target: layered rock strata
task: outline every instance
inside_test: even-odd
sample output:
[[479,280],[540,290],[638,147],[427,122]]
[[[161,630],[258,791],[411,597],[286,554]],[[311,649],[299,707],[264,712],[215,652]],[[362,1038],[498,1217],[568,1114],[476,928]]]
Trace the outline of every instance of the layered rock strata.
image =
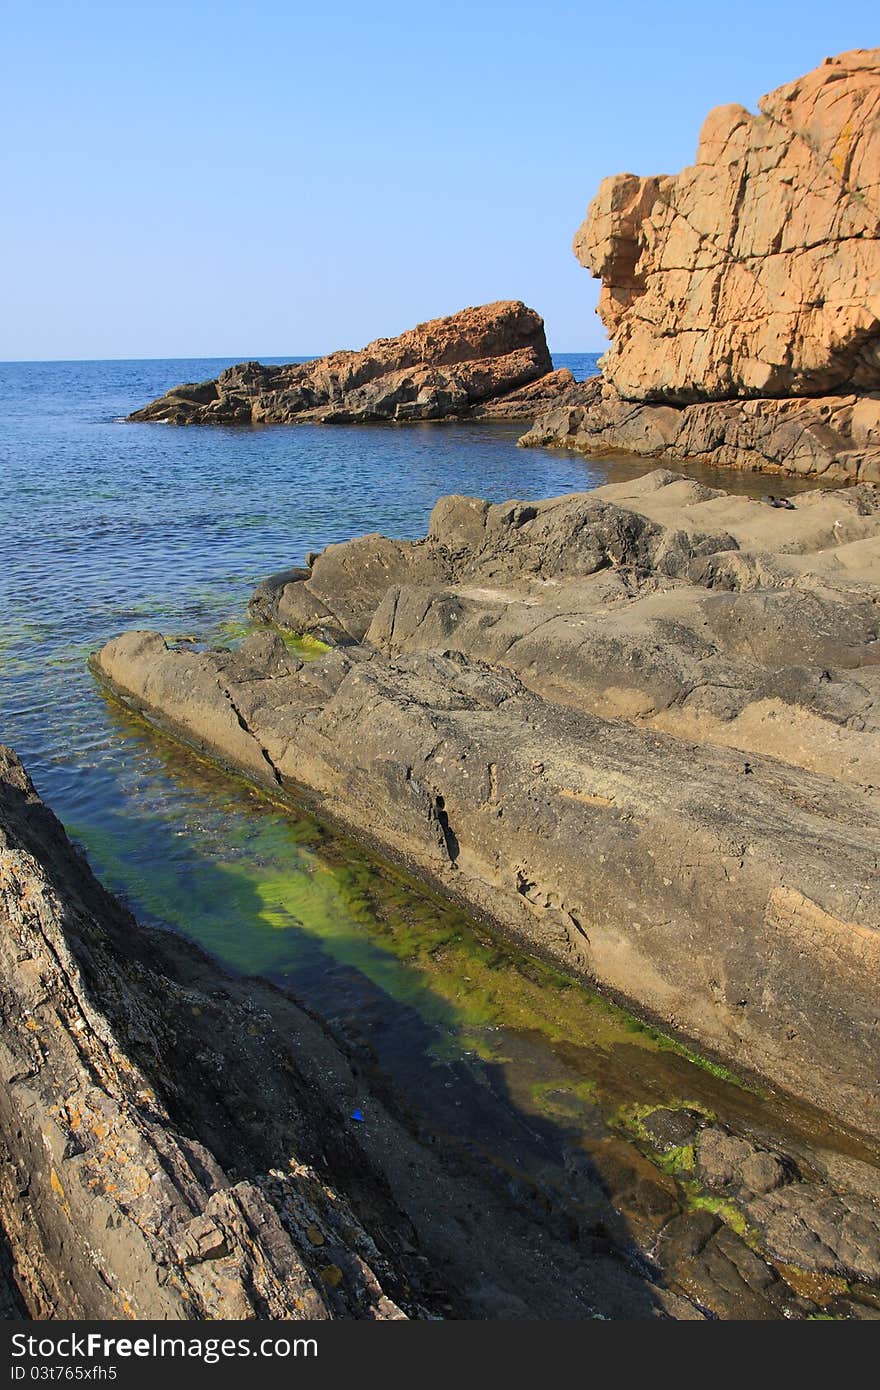
[[880,482],[880,394],[805,398],[708,402],[682,407],[627,401],[601,376],[570,388],[519,440],[520,446],[564,448],[595,455],[644,455],[674,464],[697,462],[710,466],[811,476],[824,483]]
[[412,1232],[385,1185],[303,1070],[292,1046],[276,1034],[269,1016],[184,942],[143,928],[98,884],[10,750],[0,749],[0,1209],[16,1284],[30,1315],[41,1318],[254,1319],[400,1318],[406,1315],[385,1290],[408,1288],[415,1296],[409,1310],[419,1312],[420,1277],[381,1251],[327,1175],[327,1153],[339,1175],[361,1172],[375,1229],[405,1245]]
[[111,642],[94,658],[97,671],[130,703],[215,758],[296,795],[307,793],[323,813],[365,835],[576,973],[594,978],[720,1054],[878,1136],[876,982],[880,943],[878,682],[880,678],[880,496],[871,486],[799,496],[795,512],[783,512],[660,472],[631,483],[537,503],[441,498],[424,541],[408,544],[373,535],[329,548],[307,569],[288,572],[260,587],[251,606],[257,617],[340,644],[320,661],[302,666],[271,633],[250,637],[237,652],[171,650],[158,633],[130,633]]
[[426,322],[396,338],[376,340],[360,351],[342,351],[302,364],[267,366],[251,361],[226,369],[216,380],[178,386],[128,417],[134,421],[158,421],[177,424],[276,424],[306,421],[321,423],[407,422],[457,418],[532,419],[574,384],[569,370],[554,371],[540,316],[520,302],[502,301]]
[[866,480],[878,477],[880,431],[880,49],[843,54],[761,99],[757,116],[734,104],[713,110],[703,125],[695,164],[674,176],[620,175],[604,180],[574,241],[576,257],[602,282],[599,311],[613,344],[601,362],[607,388],[593,387],[578,401],[579,417],[552,416],[526,442],[627,450],[667,458],[693,457],[746,467],[779,467]]

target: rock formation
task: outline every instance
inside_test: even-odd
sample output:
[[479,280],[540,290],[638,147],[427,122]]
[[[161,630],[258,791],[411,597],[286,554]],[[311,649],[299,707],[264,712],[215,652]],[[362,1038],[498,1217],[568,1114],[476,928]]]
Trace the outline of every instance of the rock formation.
[[757,116],[734,104],[713,110],[703,126],[695,164],[674,177],[621,175],[604,180],[574,241],[577,259],[602,281],[599,311],[613,344],[601,362],[606,386],[572,392],[569,410],[539,422],[525,444],[558,443],[584,449],[620,449],[667,458],[693,458],[738,466],[790,468],[837,478],[872,480],[880,471],[880,50],[845,53],[761,99]]
[[569,370],[554,371],[540,316],[520,302],[504,302],[473,308],[419,325],[395,339],[378,339],[360,351],[340,351],[301,365],[265,366],[253,361],[226,369],[215,381],[178,386],[129,417],[132,421],[159,421],[173,423],[275,424],[308,421],[320,423],[356,423],[378,421],[422,421],[465,417],[484,419],[528,419],[545,409],[574,384]]
[[254,635],[237,651],[170,650],[158,633],[128,633],[96,654],[95,668],[123,698],[194,745],[274,788],[311,796],[323,814],[366,835],[574,972],[596,979],[741,1067],[753,1070],[877,1137],[876,969],[880,962],[880,802],[878,561],[880,557],[880,496],[873,486],[800,495],[794,511],[781,511],[658,471],[631,483],[538,503],[440,499],[424,542],[399,542],[373,535],[329,548],[307,569],[288,571],[260,587],[251,606],[256,617],[339,644],[326,657],[303,667],[271,633]]

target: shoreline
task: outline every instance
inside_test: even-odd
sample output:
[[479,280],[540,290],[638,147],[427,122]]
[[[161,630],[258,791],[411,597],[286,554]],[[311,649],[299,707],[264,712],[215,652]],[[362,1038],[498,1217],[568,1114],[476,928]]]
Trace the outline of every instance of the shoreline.
[[[208,754],[291,796],[413,870],[583,978],[591,978],[709,1051],[851,1120],[858,1113],[869,1132],[880,1133],[880,1116],[872,1120],[870,1044],[831,1036],[835,1029],[868,1027],[870,1000],[858,1005],[861,955],[880,941],[869,924],[848,926],[849,873],[856,875],[873,802],[859,787],[873,764],[875,735],[850,732],[813,696],[810,681],[792,697],[791,677],[775,674],[776,701],[794,698],[786,745],[749,711],[767,709],[767,679],[722,646],[700,658],[703,684],[744,682],[739,714],[689,713],[670,685],[675,669],[690,690],[688,643],[633,666],[628,647],[617,658],[637,689],[617,689],[601,644],[596,671],[577,634],[593,617],[557,616],[556,595],[604,594],[609,637],[618,646],[631,612],[718,613],[724,634],[735,621],[807,623],[789,658],[803,661],[810,642],[819,661],[850,663],[876,617],[870,601],[839,591],[840,639],[835,649],[785,578],[718,591],[715,571],[747,572],[753,560],[736,542],[665,529],[643,516],[667,491],[766,526],[761,509],[655,473],[633,484],[637,499],[620,507],[600,500],[626,484],[555,502],[489,508],[471,499],[441,499],[426,542],[400,543],[373,536],[331,547],[308,568],[289,572],[258,588],[251,614],[341,645],[305,669],[271,636],[249,638],[238,653],[176,653],[156,634],[133,633],[92,656],[92,670],[141,713]],[[543,678],[485,646],[486,622],[536,621],[549,600],[561,647]],[[570,515],[589,556],[585,574],[521,588],[531,553],[557,555],[556,518]],[[807,1042],[790,1049],[783,1032],[797,1038],[813,977],[798,961],[801,949],[824,956],[823,934],[840,945],[824,987],[841,997],[806,1028]],[[873,519],[860,517],[861,495],[808,494],[791,526],[847,537],[827,509],[850,508],[856,535],[872,533]],[[467,571],[469,548],[486,547],[488,574],[513,566],[510,592],[454,582],[448,555]],[[625,529],[644,578],[624,579],[630,559],[606,578],[592,551]],[[643,913],[676,924],[644,951],[627,921]],[[707,999],[680,938],[692,941],[710,976],[739,980]],[[688,837],[700,867],[682,896],[671,872]],[[601,863],[578,864],[578,837],[583,823],[605,848]],[[659,683],[669,704],[645,724],[638,702]],[[700,921],[701,902],[710,895],[733,936]],[[685,750],[698,798],[674,781],[675,758]],[[651,546],[683,577],[660,580],[652,573]],[[763,989],[787,1001],[774,1018],[758,1002]],[[744,857],[728,845],[730,824],[752,842]],[[572,639],[579,664],[560,687]],[[782,795],[792,823],[781,826],[773,806]],[[772,966],[759,942],[769,929],[775,941]],[[738,933],[755,945],[756,957],[734,945]],[[565,790],[579,781],[593,784],[596,794]],[[741,1014],[735,990],[758,1005]],[[843,886],[829,891],[833,863]],[[782,654],[774,635],[767,653]]]
[[[494,1178],[484,1159],[400,1109],[402,1100],[288,993],[269,982],[231,976],[178,934],[140,927],[102,890],[5,750],[0,779],[0,884],[25,933],[42,874],[52,886],[56,956],[62,969],[47,977],[40,950],[30,947],[27,967],[0,961],[9,1001],[30,1002],[28,982],[39,965],[48,990],[33,1012],[45,1051],[31,1075],[6,1078],[14,1097],[31,1099],[24,1128],[0,1115],[0,1139],[15,1172],[32,1125],[50,1126],[52,1172],[28,1149],[31,1188],[24,1200],[4,1183],[3,1204],[16,1281],[37,1316],[287,1317],[756,1317],[869,1316],[880,1303],[880,1262],[875,1290],[867,1248],[848,1277],[793,1268],[771,1248],[786,1250],[779,1218],[765,1236],[751,1223],[749,1186],[785,1181],[788,1194],[869,1213],[872,1201],[847,1194],[846,1180],[866,1168],[845,1145],[829,1175],[820,1177],[812,1166],[832,1151],[811,1147],[809,1115],[783,1151],[751,1136],[748,1121],[731,1129],[707,1111],[639,1107],[589,1152],[575,1205],[548,1186],[549,1210],[534,1211],[533,1179],[503,1167]],[[111,1063],[96,1082],[83,1077],[55,1104],[55,1049],[66,1047],[67,1027],[43,1035],[44,1008],[57,1009],[70,989],[87,1003],[84,1024],[73,1021],[80,1057],[104,1050]],[[113,1241],[101,1244],[102,1296],[77,1261],[92,1224],[117,1203]],[[176,1186],[175,1209],[154,1210],[139,1177],[154,1164],[153,1145]],[[564,1307],[554,1283],[535,1286],[535,1266],[548,1258],[573,1281]],[[5,1049],[31,1046],[17,1021],[5,1032]],[[45,1181],[62,1200],[30,1206]],[[669,1125],[692,1132],[684,1147],[670,1147]],[[576,1212],[583,1229],[576,1240],[564,1230]],[[196,1160],[201,1188],[178,1165]],[[467,1234],[446,1213],[469,1213]],[[353,1104],[364,1107],[363,1124],[346,1117]],[[175,1158],[181,1124],[188,1144]],[[100,1196],[89,1175],[99,1164]],[[185,1086],[178,1067],[188,1057]]]

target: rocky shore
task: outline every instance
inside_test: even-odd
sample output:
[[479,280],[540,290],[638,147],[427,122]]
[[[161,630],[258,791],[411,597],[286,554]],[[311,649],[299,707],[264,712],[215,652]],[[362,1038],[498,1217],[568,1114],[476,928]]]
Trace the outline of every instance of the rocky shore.
[[877,481],[880,476],[880,184],[880,49],[846,52],[761,99],[757,116],[735,104],[716,108],[703,125],[695,164],[674,176],[618,175],[604,180],[574,241],[575,255],[602,283],[598,312],[613,343],[601,362],[604,379],[576,389],[522,438],[525,446],[553,445],[590,452],[625,451],[671,461],[686,459],[750,469],[787,470],[839,481]]
[[[356,1084],[312,1021],[289,1007],[284,1031],[261,1004],[259,991],[243,989],[182,940],[143,928],[98,884],[10,750],[0,747],[0,979],[2,983],[0,1057],[0,1209],[16,1285],[31,1316],[42,1318],[393,1318],[406,1316],[394,1298],[423,1315],[435,1292],[403,1253],[412,1233],[385,1184],[300,1064],[297,1049],[308,1038],[313,1073],[332,1057],[343,1096],[356,1093]],[[367,1194],[368,1235],[338,1183],[356,1204]]]
[[256,979],[231,979],[186,940],[138,925],[97,883],[9,749],[0,751],[0,969],[3,1026],[0,1099],[0,1181],[5,1315],[48,1318],[281,1319],[473,1317],[872,1318],[880,1316],[880,1171],[876,1151],[806,1111],[775,1114],[748,1093],[729,1088],[723,1120],[710,1107],[719,1083],[683,1079],[694,1069],[670,1053],[669,1066],[693,1099],[673,1105],[626,1106],[603,1121],[597,1108],[586,1140],[568,1151],[563,1185],[500,1165],[407,1118],[363,1060],[344,1051],[292,997]]
[[273,367],[250,361],[227,369],[216,380],[179,386],[129,416],[129,420],[187,424],[284,424],[302,421],[329,423],[408,422],[455,419],[530,420],[572,388],[575,380],[567,369],[554,370],[540,316],[519,301],[502,301],[426,322],[396,338],[377,340],[358,352],[342,351],[302,364]]
[[95,654],[95,670],[132,706],[229,766],[312,803],[576,973],[597,980],[727,1060],[756,1072],[875,1137],[879,1135],[875,974],[880,951],[878,740],[880,494],[872,486],[800,495],[792,512],[656,472],[631,483],[537,503],[441,498],[424,541],[398,542],[374,535],[330,547],[306,569],[287,572],[259,587],[251,607],[257,618],[338,644],[324,658],[304,665],[270,632],[249,637],[237,651],[174,650],[157,633],[129,632]]

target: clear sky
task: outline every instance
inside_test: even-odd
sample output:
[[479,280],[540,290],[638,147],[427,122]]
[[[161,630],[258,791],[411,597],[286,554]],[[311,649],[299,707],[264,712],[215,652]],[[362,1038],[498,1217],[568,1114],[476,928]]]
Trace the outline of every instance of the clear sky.
[[878,0],[739,0],[738,4],[490,0],[396,3],[213,0],[7,1],[0,36],[0,96],[4,206],[0,224],[0,359],[121,357],[307,355],[395,334],[423,319],[498,298],[521,298],[542,312],[555,351],[599,350],[606,341],[595,311],[596,285],[570,254],[571,238],[601,177],[618,171],[673,172],[692,160],[701,123],[711,106],[736,100],[753,109],[759,96],[842,50],[880,45]]

